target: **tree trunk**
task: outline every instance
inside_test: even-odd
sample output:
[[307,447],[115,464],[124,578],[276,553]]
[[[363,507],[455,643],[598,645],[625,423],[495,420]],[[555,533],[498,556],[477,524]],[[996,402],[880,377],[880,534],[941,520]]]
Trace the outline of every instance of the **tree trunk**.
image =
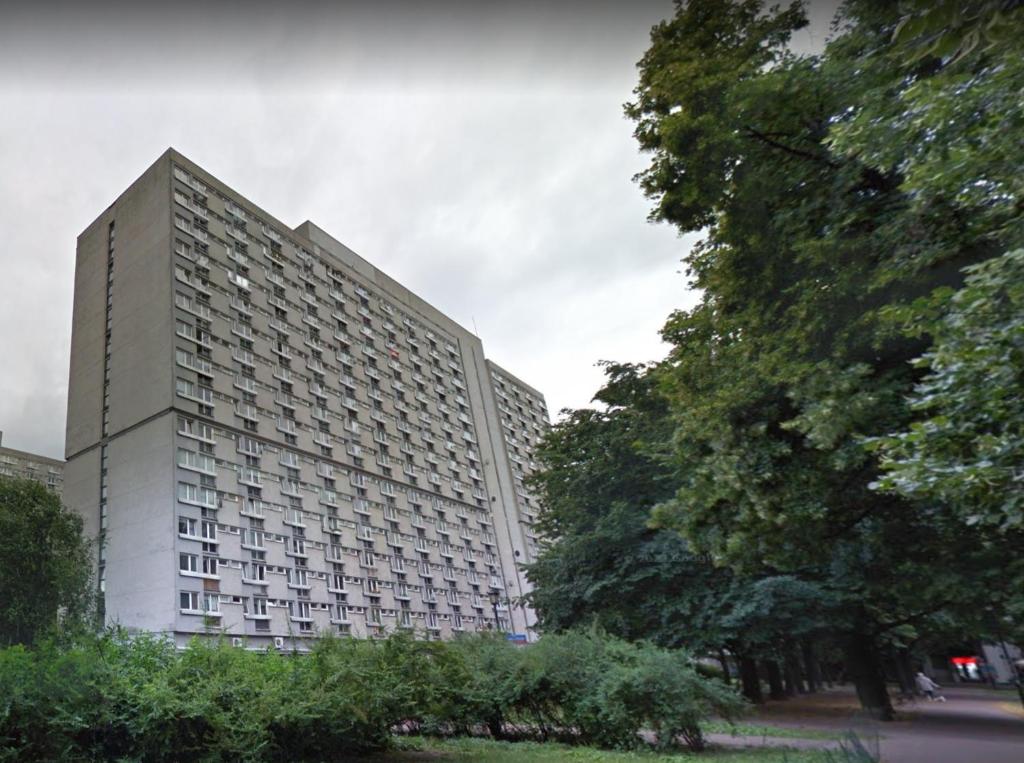
[[756,704],[760,704],[764,702],[756,661],[750,657],[742,657],[739,661],[739,670],[743,696],[751,702]]
[[791,696],[798,694],[807,694],[807,689],[804,678],[801,672],[801,667],[795,649],[791,647],[787,647],[784,659],[784,665],[788,683],[787,692]]
[[905,648],[899,648],[894,657],[894,661],[896,669],[896,674],[901,688],[901,692],[906,695],[917,695],[916,684],[912,667],[909,650]]
[[783,658],[781,666],[782,670],[784,688],[787,697],[793,697],[800,693],[799,679],[791,659],[787,656]]
[[854,683],[861,706],[869,716],[879,720],[890,721],[894,719],[894,714],[886,686],[884,671],[878,648],[872,637],[864,634],[853,634],[846,639],[845,652],[849,675]]
[[503,719],[501,713],[493,713],[488,719],[487,724],[489,732],[495,740],[503,740],[504,738]]
[[764,661],[769,687],[769,697],[775,700],[786,699],[786,694],[783,684],[782,675],[778,662],[772,659]]
[[723,649],[718,649],[718,658],[720,662],[723,674],[723,679],[726,684],[731,684],[732,680],[728,663],[727,657]]
[[815,654],[813,644],[809,639],[805,639],[802,643],[801,648],[803,661],[808,681],[808,687],[810,692],[817,692],[822,690],[823,686],[822,677],[820,667]]

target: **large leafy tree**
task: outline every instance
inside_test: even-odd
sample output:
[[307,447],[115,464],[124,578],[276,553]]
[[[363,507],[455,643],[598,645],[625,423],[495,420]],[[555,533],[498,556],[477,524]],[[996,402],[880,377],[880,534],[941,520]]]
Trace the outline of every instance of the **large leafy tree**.
[[606,364],[607,383],[595,398],[602,408],[572,411],[551,430],[538,455],[545,468],[533,482],[543,499],[542,531],[554,540],[528,572],[535,589],[531,597],[546,629],[559,630],[594,622],[609,631],[630,639],[646,638],[665,646],[705,648],[717,638],[711,623],[702,617],[722,577],[707,561],[692,554],[678,533],[648,527],[650,508],[671,496],[675,487],[674,470],[664,455],[672,429],[665,401],[657,392],[651,370],[642,366]]
[[79,517],[63,508],[58,497],[35,481],[0,477],[0,602],[0,644],[31,643],[44,635],[50,635],[58,625],[68,626],[86,621],[95,599],[91,583],[89,546],[82,536],[82,525]]
[[673,422],[659,387],[660,367],[606,364],[607,382],[595,397],[601,408],[570,411],[546,438],[539,456],[545,468],[533,482],[543,499],[542,525],[546,535],[554,539],[528,571],[535,588],[530,597],[546,630],[555,631],[594,623],[619,636],[720,656],[727,650],[741,660],[745,692],[751,700],[760,698],[755,660],[783,658],[786,639],[821,632],[822,592],[813,585],[783,577],[748,578],[714,564],[708,555],[693,552],[686,540],[673,530],[650,527],[649,518],[653,506],[672,497],[679,484],[677,469],[671,457]]
[[[978,586],[1001,590],[998,546],[965,542],[963,508],[944,502],[923,503],[870,490],[880,466],[863,441],[907,426],[915,414],[905,400],[921,373],[908,363],[927,348],[927,332],[900,333],[890,317],[895,308],[962,281],[961,268],[990,257],[1014,234],[1014,173],[998,167],[998,111],[985,90],[1012,91],[994,60],[1005,51],[997,45],[953,60],[913,55],[891,42],[902,20],[894,4],[864,0],[846,4],[842,31],[819,57],[795,58],[785,48],[790,33],[805,24],[800,6],[766,10],[756,1],[691,0],[652,32],[652,46],[640,64],[640,83],[627,112],[637,123],[636,136],[653,161],[638,181],[655,203],[652,217],[706,236],[686,260],[703,300],[694,310],[672,316],[663,335],[675,346],[660,375],[672,411],[679,490],[655,512],[661,526],[680,529],[694,549],[747,576],[791,575],[823,589],[863,705],[881,717],[891,716],[878,649],[933,614],[970,607]],[[953,168],[938,146],[920,142],[921,121],[960,121],[949,141],[969,155],[973,135],[986,146],[981,163],[1005,184],[988,192],[964,186],[966,156]],[[927,168],[960,173],[960,181],[930,182]],[[970,110],[960,114],[953,95],[972,89]],[[948,68],[971,66],[967,81]]]
[[911,326],[920,326],[936,309],[945,313],[939,322],[930,322],[935,343],[917,364],[929,372],[913,389],[912,405],[923,414],[906,431],[878,440],[886,473],[877,486],[912,498],[949,503],[963,507],[969,524],[977,527],[983,538],[991,534],[1019,534],[1024,528],[1024,282],[1024,250],[1018,249],[970,268],[966,285],[955,293],[944,289],[904,312]]

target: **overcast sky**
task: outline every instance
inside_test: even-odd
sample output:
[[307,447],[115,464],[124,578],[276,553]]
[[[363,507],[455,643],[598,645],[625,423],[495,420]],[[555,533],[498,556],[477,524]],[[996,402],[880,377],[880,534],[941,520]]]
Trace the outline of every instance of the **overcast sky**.
[[[159,13],[73,3],[19,11],[6,6],[0,32],[0,335],[3,362],[0,425],[5,446],[63,457],[76,236],[168,147],[174,147],[275,216],[293,225],[311,220],[482,338],[487,356],[545,393],[551,412],[586,405],[601,382],[597,360],[645,361],[665,354],[657,332],[670,312],[695,303],[678,263],[693,242],[666,226],[647,223],[648,203],[630,178],[645,166],[623,114],[652,25],[673,12],[670,0],[613,3],[374,3],[372,11],[335,3],[213,4],[207,9],[175,2]],[[824,27],[817,23],[797,44],[818,45]]]

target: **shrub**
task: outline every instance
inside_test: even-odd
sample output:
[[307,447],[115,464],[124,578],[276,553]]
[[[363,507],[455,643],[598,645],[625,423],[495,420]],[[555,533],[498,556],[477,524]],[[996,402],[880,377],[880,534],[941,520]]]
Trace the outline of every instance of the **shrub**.
[[461,728],[486,727],[497,738],[510,734],[616,748],[631,748],[645,744],[640,732],[653,731],[657,746],[667,749],[681,739],[694,750],[704,747],[700,722],[712,715],[732,719],[740,713],[744,703],[732,690],[717,680],[701,677],[687,654],[646,645],[631,644],[597,632],[570,632],[549,635],[529,647],[516,647],[494,636],[477,636],[453,642],[452,648],[464,659],[467,681],[462,691],[459,721]]
[[654,731],[657,745],[668,748],[680,738],[693,747],[701,746],[700,722],[710,714],[732,717],[741,703],[723,684],[699,676],[686,654],[619,641],[594,632],[552,635],[529,647],[517,647],[494,635],[472,636],[450,643],[417,641],[406,634],[379,641],[323,639],[305,656],[241,650],[218,640],[195,640],[182,652],[160,637],[114,633],[61,646],[46,642],[33,649],[18,646],[0,649],[0,760],[204,760],[245,761],[342,760],[389,747],[395,728],[413,726],[432,733],[471,734],[489,730],[494,737],[530,736],[625,749],[643,744],[640,731]]

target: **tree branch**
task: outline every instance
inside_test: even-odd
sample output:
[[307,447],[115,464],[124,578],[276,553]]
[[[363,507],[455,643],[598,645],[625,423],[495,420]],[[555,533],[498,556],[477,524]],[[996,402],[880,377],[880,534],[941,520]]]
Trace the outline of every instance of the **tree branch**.
[[766,144],[783,151],[791,155],[807,159],[822,164],[831,168],[838,168],[840,165],[836,162],[814,153],[790,146],[773,139],[769,133],[762,132],[748,125],[743,128],[750,136],[761,141]]
[[953,602],[951,599],[943,600],[932,606],[907,617],[899,620],[887,623],[879,623],[879,627],[875,629],[874,634],[876,636],[886,631],[899,626],[909,624],[920,618],[934,613],[944,608]]

